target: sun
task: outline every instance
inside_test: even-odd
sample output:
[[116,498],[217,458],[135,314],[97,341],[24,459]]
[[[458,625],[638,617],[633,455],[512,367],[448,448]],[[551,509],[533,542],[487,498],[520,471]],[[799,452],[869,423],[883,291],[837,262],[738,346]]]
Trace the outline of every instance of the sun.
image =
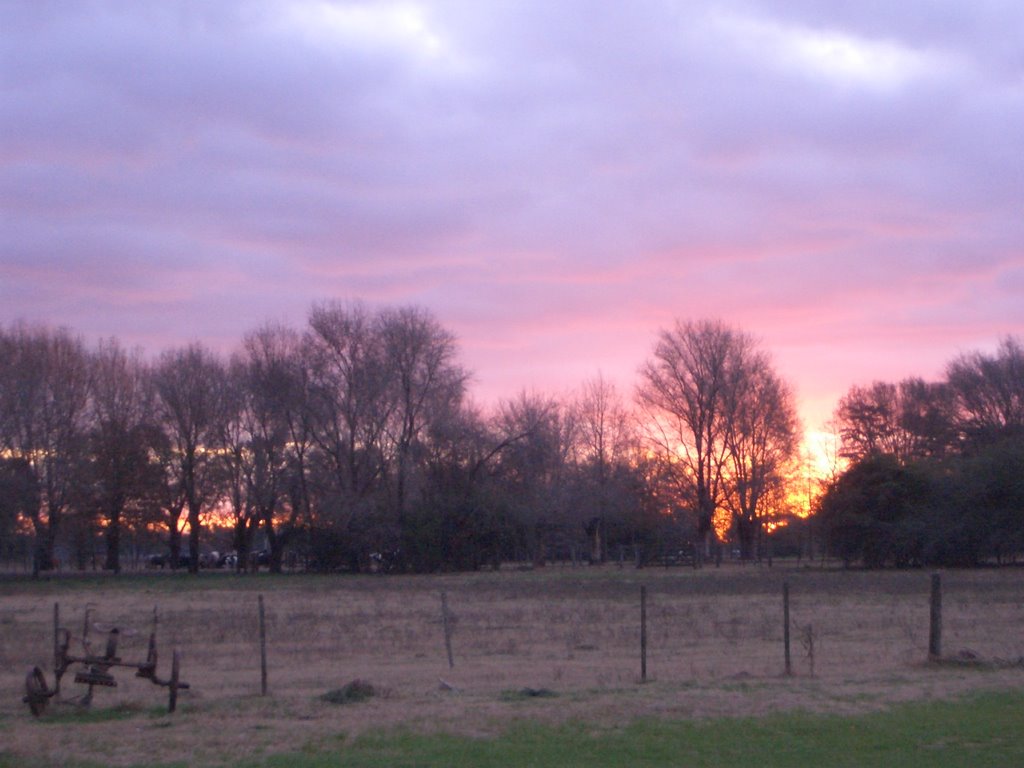
[[849,462],[840,456],[840,437],[836,432],[821,430],[806,430],[801,445],[801,456],[807,466],[808,473],[820,480],[832,479],[843,472]]
[[792,514],[802,518],[810,516],[827,483],[839,476],[845,469],[848,463],[840,454],[839,436],[833,432],[822,430],[807,430],[801,442],[798,458],[791,471],[785,499],[785,506]]

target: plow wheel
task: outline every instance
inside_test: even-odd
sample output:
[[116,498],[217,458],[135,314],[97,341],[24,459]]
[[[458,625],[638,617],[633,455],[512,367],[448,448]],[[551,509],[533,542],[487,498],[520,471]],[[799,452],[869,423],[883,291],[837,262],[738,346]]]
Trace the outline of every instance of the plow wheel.
[[175,712],[178,692],[180,685],[180,656],[178,651],[174,650],[172,656],[171,674],[169,684],[169,705],[168,712],[171,713]]
[[28,704],[33,715],[39,717],[46,711],[49,699],[52,695],[47,686],[42,670],[37,666],[28,672],[25,683],[26,694],[22,701]]

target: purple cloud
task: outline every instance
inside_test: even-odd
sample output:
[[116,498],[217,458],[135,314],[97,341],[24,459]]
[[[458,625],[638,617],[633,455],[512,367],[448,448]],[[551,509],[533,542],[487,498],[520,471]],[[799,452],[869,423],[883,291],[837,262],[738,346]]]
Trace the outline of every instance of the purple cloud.
[[113,335],[153,350],[199,337],[225,351],[266,318],[300,324],[312,302],[332,297],[426,306],[458,334],[480,400],[490,402],[524,387],[564,390],[601,371],[627,391],[659,328],[680,317],[718,316],[760,335],[801,395],[808,424],[817,425],[851,383],[939,373],[951,356],[1024,330],[1024,225],[1020,181],[1024,176],[1024,8],[1014,2],[836,4],[813,0],[670,4],[402,2],[294,2],[104,2],[62,6],[25,2],[0,5],[0,322],[22,318],[72,326],[90,336]]

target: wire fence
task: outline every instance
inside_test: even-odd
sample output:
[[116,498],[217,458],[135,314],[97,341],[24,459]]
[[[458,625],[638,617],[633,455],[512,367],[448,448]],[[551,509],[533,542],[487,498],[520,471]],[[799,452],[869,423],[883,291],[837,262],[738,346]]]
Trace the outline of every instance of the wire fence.
[[[77,637],[87,603],[97,626],[121,628],[120,656],[146,658],[147,621],[155,604],[159,611],[158,640],[162,660],[170,659],[171,647],[181,649],[184,676],[198,699],[315,693],[344,680],[366,678],[397,694],[422,695],[442,687],[493,694],[520,689],[572,691],[624,690],[645,682],[676,686],[753,686],[787,675],[784,589],[788,587],[789,675],[830,685],[892,680],[936,664],[928,659],[934,638],[932,578],[928,572],[867,572],[733,566],[720,569],[547,568],[536,571],[428,577],[239,577],[227,575],[93,581],[85,585],[57,580],[44,587],[23,586],[0,597],[0,667],[8,670],[3,687],[17,689],[26,668],[52,669],[52,603],[60,603],[61,624]],[[1011,569],[945,572],[941,581],[941,663],[992,669],[1024,669],[1024,572]],[[127,682],[115,696],[146,696]]]

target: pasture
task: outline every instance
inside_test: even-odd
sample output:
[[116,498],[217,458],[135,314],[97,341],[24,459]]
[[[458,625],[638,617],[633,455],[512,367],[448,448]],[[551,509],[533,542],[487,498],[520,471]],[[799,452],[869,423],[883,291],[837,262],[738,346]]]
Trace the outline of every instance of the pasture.
[[[718,569],[622,569],[613,566],[430,576],[257,576],[152,574],[108,577],[9,578],[0,582],[0,765],[286,765],[298,754],[312,766],[365,756],[386,738],[425,755],[440,742],[485,748],[535,731],[565,745],[581,735],[655,733],[661,724],[716,725],[725,733],[755,732],[763,722],[782,733],[784,723],[837,715],[856,723],[917,702],[982,701],[992,691],[1017,696],[1017,708],[982,718],[991,723],[1018,711],[1024,682],[1024,572],[1013,568],[943,573],[943,662],[928,664],[929,574],[921,571],[869,572],[728,565]],[[173,715],[166,714],[166,691],[116,669],[117,689],[97,689],[90,711],[70,703],[82,690],[66,674],[61,698],[37,721],[21,701],[26,670],[39,664],[52,686],[53,604],[60,604],[61,623],[78,635],[87,603],[96,623],[124,628],[118,654],[127,660],[145,658],[151,610],[159,608],[160,674],[166,674],[173,646],[181,650],[183,679],[191,684]],[[784,675],[782,581],[789,582],[792,675]],[[264,596],[269,694],[261,696],[258,596]],[[370,683],[374,695],[356,703],[327,701],[353,679]],[[647,592],[647,681],[641,683],[639,587]],[[454,667],[448,665],[440,594],[446,595]]]

